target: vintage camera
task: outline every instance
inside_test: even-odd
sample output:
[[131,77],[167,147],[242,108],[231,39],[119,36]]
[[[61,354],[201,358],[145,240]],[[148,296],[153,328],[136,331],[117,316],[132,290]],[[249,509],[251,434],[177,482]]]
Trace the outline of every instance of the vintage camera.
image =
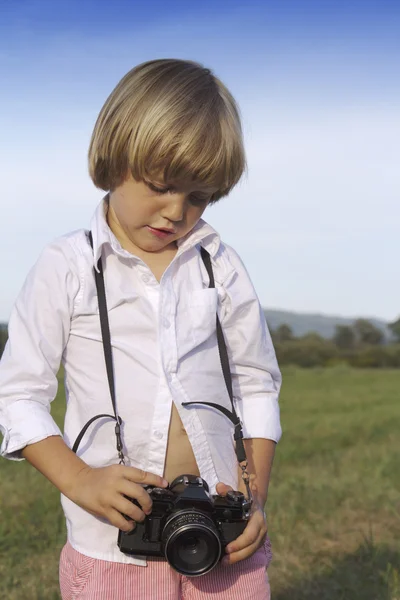
[[[123,553],[134,555],[143,555],[151,557],[164,557],[177,572],[189,577],[204,575],[215,567],[223,556],[226,545],[237,538],[244,531],[249,518],[250,503],[240,491],[230,491],[225,497],[210,494],[207,483],[201,478],[193,475],[182,475],[173,481],[169,488],[161,488],[150,486],[145,487],[153,502],[151,514],[141,523],[137,523],[135,529],[128,533],[119,531],[118,546]],[[131,501],[138,505],[136,499]]]

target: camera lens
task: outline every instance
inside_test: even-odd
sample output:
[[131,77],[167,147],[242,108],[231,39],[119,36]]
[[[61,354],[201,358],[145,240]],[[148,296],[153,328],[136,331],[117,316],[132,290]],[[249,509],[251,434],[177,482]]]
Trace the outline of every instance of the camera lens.
[[213,522],[207,515],[196,510],[190,510],[177,512],[170,518],[165,527],[162,536],[165,557],[171,566],[178,572],[190,577],[202,575],[208,572],[218,563],[221,553],[221,545],[218,532]]
[[199,531],[195,537],[191,531],[188,539],[185,539],[186,534],[185,533],[180,536],[179,542],[177,542],[176,547],[177,554],[180,562],[186,562],[191,567],[196,567],[204,563],[207,558],[208,549],[207,536],[202,535]]

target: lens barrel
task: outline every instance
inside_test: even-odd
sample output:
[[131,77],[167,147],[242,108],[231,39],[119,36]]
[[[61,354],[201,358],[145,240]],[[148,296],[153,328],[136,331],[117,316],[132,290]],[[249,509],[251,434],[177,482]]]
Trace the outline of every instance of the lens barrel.
[[204,513],[195,509],[188,509],[175,512],[171,515],[165,525],[162,535],[163,554],[172,568],[183,575],[191,577],[203,575],[211,570],[218,564],[222,550],[217,528],[211,518]]

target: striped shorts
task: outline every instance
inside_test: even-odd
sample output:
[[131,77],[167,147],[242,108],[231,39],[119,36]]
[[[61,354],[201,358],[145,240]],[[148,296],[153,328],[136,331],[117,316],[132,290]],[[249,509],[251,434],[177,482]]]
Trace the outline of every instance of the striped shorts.
[[78,552],[67,542],[61,553],[60,564],[60,584],[62,600],[240,600],[270,600],[270,590],[266,569],[271,559],[271,551],[269,539],[252,557],[230,566],[219,565],[207,574],[200,577],[188,578],[177,573],[162,559],[149,559],[146,567],[106,561],[88,557]]

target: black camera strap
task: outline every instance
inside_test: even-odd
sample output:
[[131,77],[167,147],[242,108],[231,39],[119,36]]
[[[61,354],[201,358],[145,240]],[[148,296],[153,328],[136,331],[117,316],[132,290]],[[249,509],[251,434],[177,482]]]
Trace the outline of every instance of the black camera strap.
[[[218,346],[221,365],[227,390],[231,403],[232,411],[218,404],[209,402],[188,402],[182,403],[182,407],[197,404],[210,406],[218,410],[231,420],[234,426],[234,439],[236,443],[236,453],[237,459],[240,464],[246,460],[246,455],[243,440],[242,424],[236,412],[234,404],[232,381],[228,353],[221,324],[217,313],[216,318],[216,327]],[[210,255],[202,246],[201,251],[201,256],[209,277],[209,288],[215,288],[215,282]]]
[[[116,421],[115,431],[117,452],[122,465],[124,461],[123,446],[121,436],[121,430],[122,420],[117,411],[111,341],[103,271],[101,256],[97,264],[98,270],[94,269],[94,273],[98,299],[103,348],[110,394],[114,415],[106,414],[101,414],[94,417],[87,422],[79,434],[73,446],[72,451],[76,452],[86,432],[92,423],[101,418],[110,418]],[[209,402],[184,402],[181,406],[202,405],[213,407],[223,413],[234,425],[235,450],[238,462],[242,470],[242,478],[246,486],[249,502],[252,497],[249,484],[249,476],[247,472],[247,459],[243,441],[243,435],[242,424],[236,412],[234,404],[232,380],[227,349],[220,321],[217,313],[216,318],[216,327],[218,346],[222,370],[231,405],[232,411],[218,404]],[[215,282],[210,255],[202,246],[201,256],[209,277],[209,288],[215,288]],[[89,231],[89,242],[93,249],[93,243],[92,235]]]
[[[110,418],[116,421],[115,430],[117,452],[120,460],[120,464],[124,464],[123,446],[121,436],[121,430],[122,420],[117,411],[114,376],[112,352],[108,313],[105,290],[104,277],[101,257],[97,264],[98,270],[93,268],[98,299],[103,348],[107,374],[110,394],[114,415],[106,414],[101,414],[94,417],[87,422],[79,434],[73,446],[72,450],[75,454],[86,432],[92,423],[101,418]],[[92,233],[89,231],[89,242],[93,250],[93,242]]]
[[[242,424],[236,412],[234,402],[232,380],[228,353],[222,328],[217,312],[216,317],[216,329],[218,346],[221,365],[224,378],[232,409],[232,412],[219,404],[208,402],[188,402],[182,403],[182,406],[196,405],[198,404],[212,407],[220,411],[233,423],[234,427],[235,453],[240,467],[242,471],[242,479],[246,487],[248,503],[249,507],[252,501],[252,493],[250,487],[250,478],[247,470],[248,464],[246,453],[243,440],[243,433]],[[201,256],[209,277],[209,288],[215,288],[215,282],[210,255],[204,247],[201,247]]]

